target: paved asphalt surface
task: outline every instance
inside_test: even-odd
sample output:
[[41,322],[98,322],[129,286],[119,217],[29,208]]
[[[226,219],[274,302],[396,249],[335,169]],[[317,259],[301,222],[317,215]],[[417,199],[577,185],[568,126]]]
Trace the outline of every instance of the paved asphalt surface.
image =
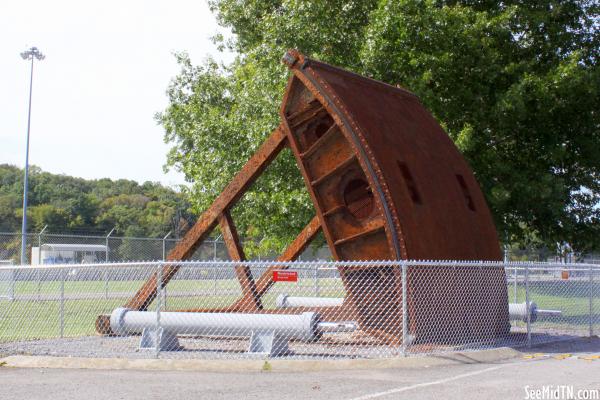
[[[552,385],[551,390],[561,390],[557,385],[567,385],[573,388],[575,399],[580,389],[595,389],[600,396],[600,339],[596,338],[543,346],[531,350],[528,355],[496,363],[480,363],[433,367],[293,373],[275,372],[230,373],[78,370],[58,369],[24,369],[0,368],[0,399],[83,399],[88,400],[105,399],[235,399],[278,399],[346,399],[350,400],[385,399],[525,399],[536,398],[532,392],[546,385]],[[556,397],[547,398],[568,399],[566,392]]]

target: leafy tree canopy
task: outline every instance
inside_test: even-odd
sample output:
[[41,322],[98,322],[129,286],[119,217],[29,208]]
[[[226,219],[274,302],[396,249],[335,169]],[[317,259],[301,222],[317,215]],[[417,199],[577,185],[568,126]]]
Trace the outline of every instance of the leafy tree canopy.
[[[194,218],[188,211],[190,206],[182,194],[157,183],[147,182],[141,185],[133,181],[125,180],[113,181],[109,179],[89,180],[44,172],[36,167],[30,167],[30,189],[28,211],[29,231],[38,232],[47,225],[47,232],[58,233],[105,233],[116,227],[116,234],[128,236],[162,237],[170,230],[176,235],[180,235]],[[23,171],[16,167],[4,164],[0,166],[0,232],[13,232],[21,230],[22,206]]]
[[[156,117],[166,130],[165,140],[172,144],[167,165],[183,171],[193,185],[188,194],[196,212],[202,212],[278,123],[278,109],[289,72],[279,61],[287,48],[296,48],[313,57],[413,91],[440,122],[471,164],[492,210],[501,238],[505,241],[554,245],[565,240],[580,250],[600,247],[600,120],[600,75],[597,56],[600,45],[598,0],[487,1],[483,0],[444,1],[390,0],[371,1],[215,0],[209,2],[221,25],[232,30],[234,39],[226,41],[217,34],[214,40],[237,55],[231,65],[220,65],[210,59],[200,65],[193,65],[186,53],[176,55],[182,69],[168,89],[170,106]],[[262,238],[265,247],[279,249],[292,239],[314,212],[291,154],[284,154],[270,167],[234,211],[240,231],[248,237]]]

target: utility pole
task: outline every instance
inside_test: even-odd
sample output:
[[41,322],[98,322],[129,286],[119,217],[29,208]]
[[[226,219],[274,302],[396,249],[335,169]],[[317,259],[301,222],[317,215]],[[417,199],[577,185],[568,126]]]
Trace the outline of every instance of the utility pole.
[[35,47],[33,47],[28,50],[21,53],[21,57],[25,60],[31,60],[30,84],[28,114],[26,148],[26,153],[24,175],[23,213],[22,226],[21,261],[21,265],[25,265],[27,261],[26,249],[27,245],[27,216],[28,194],[28,175],[29,161],[28,163],[29,153],[30,127],[31,117],[32,92],[34,59],[41,61],[46,57]]

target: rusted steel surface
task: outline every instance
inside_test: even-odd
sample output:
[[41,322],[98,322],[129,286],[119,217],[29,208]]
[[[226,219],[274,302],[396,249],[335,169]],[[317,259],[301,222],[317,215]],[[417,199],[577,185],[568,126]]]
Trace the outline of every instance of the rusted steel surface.
[[[313,218],[298,235],[290,245],[285,250],[281,256],[276,260],[282,262],[295,261],[310,244],[314,238],[320,231],[320,220],[316,217]],[[256,285],[256,296],[260,299],[271,287],[275,283],[273,280],[273,271],[277,269],[288,269],[284,266],[271,266],[266,269],[257,280]],[[243,309],[244,305],[251,301],[251,299],[248,294],[244,294],[239,300],[235,302],[232,308],[235,310]]]
[[[276,260],[281,262],[292,261],[296,260],[309,245],[315,237],[320,231],[321,227],[320,220],[316,217],[313,218],[290,245],[286,249],[282,255]],[[281,266],[277,267],[272,266],[265,271],[257,281],[257,291],[260,296],[267,292],[274,282],[272,279],[272,274],[275,269],[287,269]]]
[[278,127],[267,139],[211,205],[201,216],[199,220],[185,236],[181,242],[170,252],[167,258],[170,260],[183,260],[188,259],[211,231],[214,227],[220,214],[232,207],[286,145],[286,137],[285,132]]
[[[262,309],[262,307],[253,307],[268,290],[273,284],[273,271],[276,269],[285,269],[286,267],[273,267],[267,269],[259,278],[256,283],[252,280],[255,289],[249,292],[243,290],[246,286],[242,284],[242,297],[228,307],[217,309],[221,312],[236,312],[248,310],[248,305],[252,306],[251,310],[256,309]],[[314,217],[305,227],[277,260],[281,262],[286,261],[295,261],[310,244],[314,238],[320,231],[320,222],[317,217]],[[155,297],[156,292],[152,290],[152,284],[156,285],[156,277],[152,276],[144,285],[144,287],[124,306],[128,308],[141,307],[137,309],[145,309]],[[96,330],[99,334],[108,335],[112,334],[110,328],[109,315],[99,315],[96,320]],[[167,268],[163,268],[163,272],[169,273],[168,278],[163,280],[163,285],[166,285],[170,279],[177,271],[179,267],[175,264]],[[243,258],[243,251],[240,247],[237,257]],[[147,304],[140,306],[140,299],[146,299]],[[347,314],[352,309],[348,308],[343,314]],[[149,293],[151,294],[145,298],[144,296]],[[239,246],[239,238],[237,242]],[[142,290],[146,287],[146,291]]]
[[[262,309],[260,297],[257,293],[257,289],[249,266],[241,266],[235,267],[236,276],[242,289],[244,300],[239,306],[239,310],[248,311]],[[244,261],[245,257],[236,228],[229,212],[225,211],[219,218],[219,224],[224,242],[226,246],[230,257],[232,261]]]
[[112,335],[115,333],[111,331],[110,322],[110,315],[103,314],[98,316],[97,317],[95,321],[95,329],[98,334],[103,335]]
[[[281,109],[282,124],[319,216],[326,239],[335,258],[342,260],[420,259],[500,260],[501,254],[493,221],[482,193],[469,167],[446,133],[412,93],[308,58],[293,49],[283,59],[292,72]],[[408,287],[409,327],[418,340],[443,340],[468,336],[474,326],[483,324],[494,328],[479,332],[505,333],[508,328],[508,302],[503,269],[490,270],[485,279],[476,281],[468,269],[438,270],[428,274],[410,274]],[[373,267],[340,271],[351,303],[360,317],[361,327],[393,339],[401,336],[402,281],[400,268]],[[462,284],[474,299],[463,304],[457,288]],[[497,294],[493,296],[477,295],[484,292]],[[434,286],[436,294],[426,288]]]
[[[219,217],[236,203],[250,186],[254,182],[286,145],[287,139],[284,131],[279,127],[271,134],[212,204],[203,214],[182,240],[167,256],[167,260],[184,260],[189,258],[216,226]],[[124,306],[135,310],[146,310],[148,306],[156,296],[157,280],[154,274]],[[166,285],[178,270],[178,266],[175,264],[164,267],[162,272],[163,284]]]
[[[157,293],[157,288],[158,282],[157,273],[151,274],[151,276],[128,302],[123,306],[127,308],[137,310],[147,310],[148,307],[155,298]],[[179,267],[176,263],[166,265],[161,268],[161,276],[162,286],[164,287],[178,271]]]
[[[243,253],[228,211],[285,145],[290,146],[315,207],[316,216],[278,260],[294,260],[321,229],[335,260],[357,260],[420,259],[500,260],[501,254],[494,225],[483,195],[469,167],[451,140],[415,95],[406,90],[375,81],[308,58],[293,49],[283,57],[292,72],[281,108],[281,124],[203,215],[182,241],[169,255],[169,260],[182,260],[189,257],[219,221],[228,238],[226,242],[232,259],[243,260]],[[417,342],[450,342],[472,337],[476,331],[485,335],[474,339],[486,340],[508,331],[508,301],[503,268],[487,268],[484,273],[467,268],[431,268],[423,266],[419,273],[413,267],[408,274],[406,287],[410,335]],[[391,343],[399,343],[402,337],[402,275],[400,267],[375,266],[344,268],[339,271],[347,293],[346,300],[337,312],[355,316],[362,331]],[[260,309],[260,299],[274,283],[272,277],[273,268],[269,268],[254,284],[250,272],[243,269],[236,271],[241,284],[249,288],[228,310]],[[144,309],[155,296],[156,281],[153,276],[128,304],[129,308]],[[174,263],[162,272],[167,281],[178,269]]]

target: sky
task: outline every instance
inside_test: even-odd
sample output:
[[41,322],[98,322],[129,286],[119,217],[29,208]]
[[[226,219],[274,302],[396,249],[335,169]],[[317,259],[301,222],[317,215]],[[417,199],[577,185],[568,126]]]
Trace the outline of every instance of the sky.
[[170,81],[179,71],[173,51],[187,51],[195,64],[199,63],[209,55],[218,60],[229,62],[233,56],[218,52],[209,38],[217,32],[229,34],[219,26],[204,0],[114,0],[92,1],[70,0],[7,0],[0,3],[0,164],[6,163],[24,167],[25,161],[30,65],[19,54],[35,45],[47,57],[34,65],[30,150],[29,162],[47,171],[91,179],[95,178],[132,179],[140,182],[157,181],[170,186],[184,183],[183,175],[175,170],[164,174],[163,167],[169,147],[163,140],[163,129],[155,123],[154,115],[168,105],[166,90]]

